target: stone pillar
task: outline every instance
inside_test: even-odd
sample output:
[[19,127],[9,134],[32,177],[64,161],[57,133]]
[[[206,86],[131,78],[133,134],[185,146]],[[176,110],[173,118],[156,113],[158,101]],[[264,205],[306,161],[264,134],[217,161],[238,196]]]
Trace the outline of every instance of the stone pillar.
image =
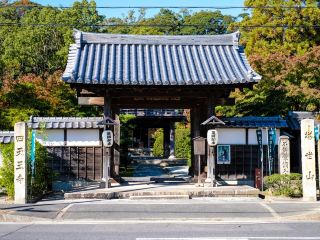
[[301,155],[302,163],[302,172],[303,194],[303,199],[310,201],[316,201],[317,194],[316,191],[316,182],[315,159],[315,149],[314,126],[314,119],[305,119],[301,121],[301,149],[302,157]]
[[[214,146],[211,146],[207,145],[207,177],[205,181],[206,184],[211,186],[215,186],[216,185],[215,180],[215,150]],[[214,98],[211,96],[208,97],[207,119],[214,115],[215,113]],[[209,126],[206,128],[207,132],[210,128],[210,126]]]
[[170,147],[170,152],[169,159],[174,159],[175,157],[175,122],[170,122],[170,144],[169,149]]
[[279,155],[278,160],[279,158],[279,173],[282,174],[290,174],[290,144],[289,137],[287,136],[280,136],[279,141],[278,147],[279,147],[278,153]]
[[26,123],[22,122],[17,122],[14,127],[14,181],[15,199],[15,204],[23,204],[27,203],[27,128]]

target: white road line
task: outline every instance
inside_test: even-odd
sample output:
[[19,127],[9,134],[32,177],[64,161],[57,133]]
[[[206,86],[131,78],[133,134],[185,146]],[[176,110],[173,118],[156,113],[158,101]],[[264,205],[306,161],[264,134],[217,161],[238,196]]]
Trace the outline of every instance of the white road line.
[[265,203],[260,203],[261,207],[262,206],[270,212],[275,219],[280,220],[281,218],[281,217],[273,208],[269,206]]
[[320,237],[215,237],[211,238],[136,238],[136,240],[245,240],[256,239],[275,240],[296,240],[319,240],[320,238]]
[[75,204],[70,204],[68,205],[59,211],[56,217],[55,216],[55,220],[60,221],[58,220],[63,220],[63,215]]

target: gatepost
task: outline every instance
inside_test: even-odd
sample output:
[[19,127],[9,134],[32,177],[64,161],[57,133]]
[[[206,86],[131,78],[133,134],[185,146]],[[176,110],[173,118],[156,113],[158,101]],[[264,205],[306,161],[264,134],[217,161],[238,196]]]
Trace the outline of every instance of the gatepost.
[[15,196],[14,200],[15,204],[23,204],[27,203],[27,128],[26,123],[22,122],[17,122],[14,127],[14,188]]
[[211,186],[216,186],[215,171],[215,155],[214,148],[218,143],[218,131],[216,130],[208,130],[207,134],[207,138],[209,149],[208,154],[209,158],[208,165],[208,174],[207,179],[209,179]]
[[315,150],[314,119],[305,119],[301,121],[301,149],[302,157],[301,155],[302,163],[302,172],[303,194],[303,199],[309,201],[316,201],[317,194],[316,191],[316,182],[315,159]]

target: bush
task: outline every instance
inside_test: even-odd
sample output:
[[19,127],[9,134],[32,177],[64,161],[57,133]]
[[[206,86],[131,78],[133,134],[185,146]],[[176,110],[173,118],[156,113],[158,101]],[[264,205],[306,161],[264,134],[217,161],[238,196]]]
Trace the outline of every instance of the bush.
[[265,186],[270,194],[276,196],[297,197],[302,197],[302,175],[298,173],[292,173],[290,174],[283,174],[285,175],[277,174],[272,174],[274,175],[264,177],[264,182]]
[[[182,126],[178,126],[175,131],[175,156],[179,158],[185,158],[188,160],[188,164],[190,167],[191,163],[191,147],[190,132],[190,128],[186,128]],[[158,129],[154,134],[153,136],[155,140],[153,147],[153,152],[154,156],[164,157],[163,156],[163,140],[164,142],[163,135],[163,129]]]
[[13,198],[14,196],[14,144],[12,143],[10,144],[0,144],[0,149],[2,156],[3,161],[2,162],[2,166],[0,169],[0,185],[5,191],[9,198]]
[[154,133],[153,138],[155,139],[153,147],[153,155],[157,157],[164,157],[163,154],[164,153],[163,148],[164,135],[163,134],[163,129],[156,129],[158,130]]
[[[51,180],[50,176],[52,176],[47,164],[48,160],[48,153],[45,147],[38,143],[36,143],[36,152],[35,173],[35,177],[33,182],[31,185],[31,167],[30,158],[29,156],[27,170],[28,168],[28,194],[29,199],[35,197],[41,196],[44,192],[48,190]],[[14,144],[12,143],[10,144],[4,144],[0,145],[0,149],[3,157],[3,163],[0,169],[0,186],[4,188],[5,191],[9,198],[14,198]],[[30,150],[30,145],[28,142],[28,146]]]

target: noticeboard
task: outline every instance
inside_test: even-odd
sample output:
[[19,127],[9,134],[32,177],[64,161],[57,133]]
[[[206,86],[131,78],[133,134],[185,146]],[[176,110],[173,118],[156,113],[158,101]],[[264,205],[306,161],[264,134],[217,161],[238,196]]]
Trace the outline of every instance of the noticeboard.
[[231,162],[231,149],[230,145],[218,145],[217,148],[217,164],[230,164]]
[[197,137],[193,139],[194,149],[194,155],[205,155],[206,141],[206,139],[202,137]]

